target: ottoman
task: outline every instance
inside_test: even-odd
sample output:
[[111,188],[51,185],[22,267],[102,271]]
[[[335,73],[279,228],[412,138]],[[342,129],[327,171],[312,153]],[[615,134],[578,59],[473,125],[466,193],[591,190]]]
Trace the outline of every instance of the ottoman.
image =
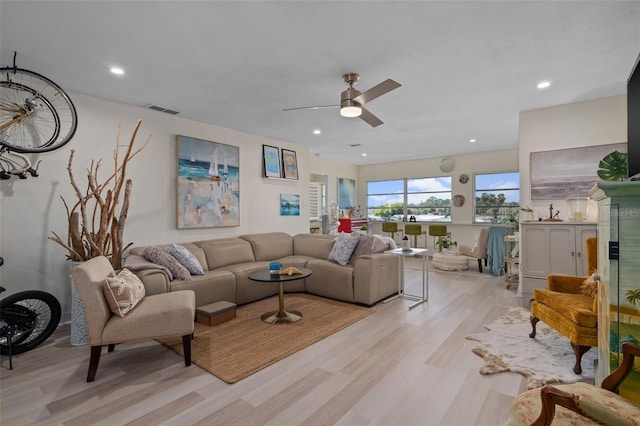
[[236,314],[236,305],[237,304],[225,301],[221,301],[213,303],[204,306],[198,307],[196,311],[196,322],[209,326],[217,325],[235,318]]
[[437,269],[448,271],[457,271],[468,270],[468,257],[456,252],[438,252],[433,255],[432,260],[432,265]]

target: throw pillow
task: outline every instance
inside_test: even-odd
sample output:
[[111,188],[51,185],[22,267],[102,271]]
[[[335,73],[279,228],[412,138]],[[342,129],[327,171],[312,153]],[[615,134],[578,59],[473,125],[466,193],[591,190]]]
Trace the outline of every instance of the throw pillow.
[[340,233],[336,239],[330,253],[329,252],[328,260],[337,263],[341,265],[346,265],[349,261],[350,257],[359,241],[360,240],[358,235],[353,235],[345,233]]
[[372,249],[372,253],[379,253],[391,249],[390,245],[386,242],[380,238],[376,236],[374,236],[375,241]]
[[191,281],[191,276],[188,269],[183,266],[179,261],[168,253],[155,247],[147,247],[143,253],[144,257],[151,262],[165,267],[169,269],[174,278],[186,281]]
[[593,275],[592,275],[585,280],[584,280],[582,285],[581,285],[580,289],[582,293],[588,296],[593,297],[597,296],[598,281],[593,278]]
[[115,277],[110,277],[106,278],[103,288],[103,293],[111,311],[118,316],[123,317],[131,311],[145,296],[145,289],[143,284],[135,274],[125,268]]
[[167,248],[167,252],[175,258],[193,275],[203,275],[204,271],[202,266],[194,254],[189,251],[186,247],[180,245],[174,244]]
[[371,235],[363,234],[358,234],[359,240],[356,246],[351,255],[348,263],[354,263],[360,255],[369,254],[373,253],[374,243],[375,245],[376,238]]

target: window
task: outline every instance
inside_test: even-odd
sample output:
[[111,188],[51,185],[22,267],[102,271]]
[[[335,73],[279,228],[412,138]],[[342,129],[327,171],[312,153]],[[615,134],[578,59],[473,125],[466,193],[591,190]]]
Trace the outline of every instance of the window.
[[309,182],[309,216],[311,221],[317,221],[321,220],[322,204],[322,188],[324,186],[317,182]]
[[370,221],[401,221],[406,220],[411,216],[415,216],[417,221],[451,222],[451,177],[440,177],[436,178],[416,178],[387,181],[367,182],[367,215]]
[[506,223],[517,220],[519,212],[519,172],[508,172],[506,173],[476,174],[474,177],[475,199],[475,206],[474,223]]

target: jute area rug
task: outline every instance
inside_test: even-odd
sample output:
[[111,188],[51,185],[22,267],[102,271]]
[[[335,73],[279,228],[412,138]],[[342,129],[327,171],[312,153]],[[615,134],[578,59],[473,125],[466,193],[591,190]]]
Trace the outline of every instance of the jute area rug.
[[[278,309],[278,296],[239,307],[236,312],[236,318],[224,323],[210,327],[195,323],[195,337],[192,343],[192,360],[195,364],[228,383],[234,383],[370,315],[375,311],[364,307],[305,294],[285,294],[285,309],[299,310],[304,317],[296,323],[272,325],[263,322],[260,317],[263,313]],[[158,340],[164,345],[183,356],[181,337]]]
[[484,359],[485,364],[480,370],[481,374],[493,374],[503,372],[513,372],[523,375],[527,380],[527,387],[530,389],[553,383],[571,383],[580,381],[594,383],[594,361],[597,356],[597,348],[592,348],[583,356],[581,364],[583,370],[581,375],[576,375],[572,370],[575,363],[575,356],[568,339],[542,322],[538,322],[536,338],[532,339],[528,336],[531,331],[530,314],[527,310],[519,307],[512,307],[506,316],[495,320],[490,324],[485,326],[489,332],[472,334],[466,338],[481,343],[471,351]]

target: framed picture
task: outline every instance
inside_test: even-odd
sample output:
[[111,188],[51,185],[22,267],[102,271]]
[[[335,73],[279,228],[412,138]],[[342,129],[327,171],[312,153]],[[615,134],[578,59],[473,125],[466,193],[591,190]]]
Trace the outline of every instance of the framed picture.
[[263,145],[263,157],[264,177],[270,177],[281,178],[280,158],[279,148],[267,145]]
[[287,216],[300,216],[300,195],[296,194],[280,194],[280,215]]
[[356,182],[354,179],[342,178],[338,178],[338,209],[354,209],[356,201]]
[[286,179],[298,179],[298,172],[296,152],[282,148],[282,159],[283,177]]
[[534,152],[530,154],[531,200],[563,200],[570,196],[587,196],[594,184],[603,181],[598,177],[597,172],[600,160],[613,151],[627,152],[627,144],[623,143],[592,146],[540,152]]
[[239,147],[177,135],[177,225],[177,229],[216,227],[239,226]]

